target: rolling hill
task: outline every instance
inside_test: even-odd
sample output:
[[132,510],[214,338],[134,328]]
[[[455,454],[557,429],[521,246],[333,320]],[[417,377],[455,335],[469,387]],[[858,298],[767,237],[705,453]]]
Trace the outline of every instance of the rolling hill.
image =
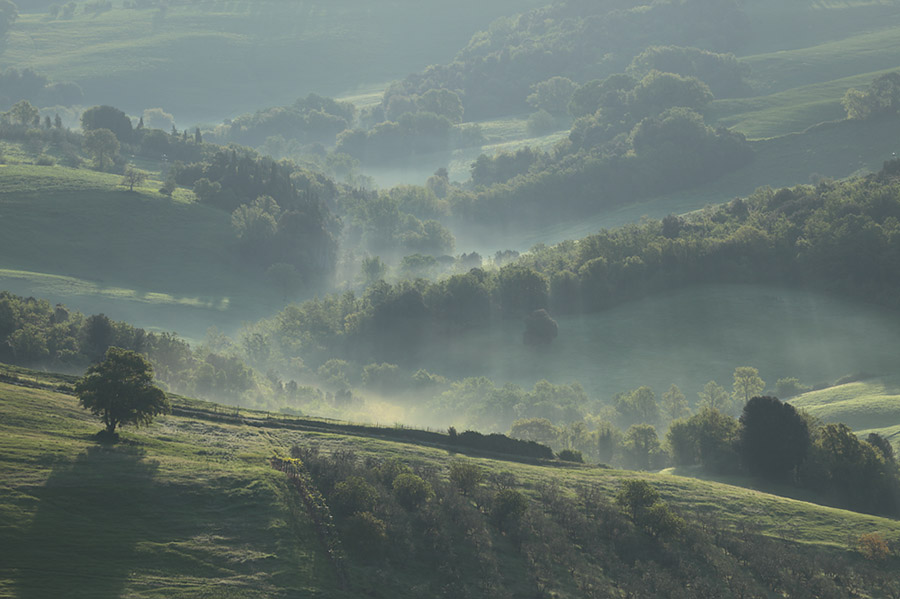
[[[794,583],[786,570],[830,576],[868,576],[859,584],[871,594],[890,582],[889,565],[868,564],[855,553],[855,538],[873,532],[889,539],[900,538],[900,525],[894,520],[853,513],[714,482],[660,474],[641,474],[555,462],[527,463],[495,454],[454,454],[448,447],[402,439],[389,428],[370,436],[333,422],[295,424],[281,417],[177,399],[175,415],[162,417],[145,430],[126,432],[118,446],[99,445],[92,437],[99,424],[77,406],[73,397],[57,391],[0,383],[0,476],[5,483],[0,491],[0,595],[25,598],[64,594],[71,597],[121,596],[138,597],[320,597],[444,595],[397,558],[408,544],[432,537],[447,568],[468,565],[466,551],[475,554],[486,568],[436,573],[435,579],[456,575],[454,588],[471,592],[483,583],[503,584],[501,596],[524,596],[541,587],[564,596],[584,596],[584,580],[607,592],[637,584],[628,578],[641,571],[652,577],[639,584],[658,585],[668,577],[693,576],[718,597],[742,585],[753,596],[761,596],[766,575],[777,590]],[[273,452],[283,455],[300,448],[310,473],[322,464],[344,464],[344,473],[392,461],[429,479],[442,499],[407,515],[384,495],[374,509],[388,524],[388,539],[401,534],[383,557],[357,555],[338,516],[340,538],[349,553],[329,559],[317,531],[317,520],[286,477],[268,465]],[[612,506],[622,482],[637,478],[648,482],[689,524],[679,543],[641,531]],[[521,529],[497,528],[488,517],[497,483],[522,495],[528,501]],[[463,461],[490,475],[465,498],[442,486],[453,464]],[[578,547],[565,517],[595,527],[591,509],[625,528]],[[716,543],[736,553],[765,546],[770,556],[792,556],[779,566],[754,555],[733,572],[731,559]],[[417,523],[432,516],[442,523],[448,509],[462,519],[422,537]],[[20,371],[6,376],[52,387],[66,381]],[[665,560],[676,555],[689,564],[705,563],[711,574],[691,573]],[[324,474],[316,476],[334,510],[340,505]],[[599,571],[595,566],[607,559],[622,560],[620,570]],[[595,554],[594,543],[604,546],[614,538],[620,539],[610,555]],[[646,564],[634,563],[628,554],[644,549]],[[546,556],[533,553],[542,544],[552,543]],[[455,532],[465,521],[472,528],[465,536]],[[724,570],[732,573],[730,581],[714,581]],[[555,513],[550,507],[568,506],[569,512]],[[407,557],[417,567],[427,558]]]

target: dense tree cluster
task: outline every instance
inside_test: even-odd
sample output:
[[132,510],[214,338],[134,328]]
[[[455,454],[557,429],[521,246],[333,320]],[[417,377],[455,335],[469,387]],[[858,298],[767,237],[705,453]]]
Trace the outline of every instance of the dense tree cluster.
[[711,472],[728,473],[745,472],[774,483],[789,483],[815,491],[826,501],[857,511],[894,515],[900,512],[900,468],[895,461],[891,444],[878,434],[873,433],[865,440],[861,440],[843,424],[822,424],[774,397],[756,396],[745,404],[739,420],[709,408],[689,418],[672,423],[666,437],[675,464],[682,465],[698,465]]
[[346,154],[367,164],[377,165],[406,160],[419,155],[448,151],[455,148],[480,145],[483,140],[479,127],[475,125],[456,127],[448,117],[430,112],[403,112],[395,121],[389,120],[378,123],[370,129],[348,129],[338,135],[334,152]]
[[222,142],[232,142],[253,146],[262,145],[268,138],[281,136],[284,140],[294,140],[300,143],[333,143],[337,134],[353,126],[356,115],[356,108],[352,103],[338,101],[310,93],[306,98],[300,98],[292,105],[269,108],[250,114],[242,115],[216,129],[211,140]]
[[866,119],[889,115],[896,115],[900,110],[900,72],[892,72],[877,77],[865,90],[851,89],[846,92],[842,102],[849,119]]
[[[80,103],[83,98],[83,90],[75,83],[53,83],[45,76],[40,74],[29,68],[21,69],[10,67],[0,73],[0,109],[7,109],[17,102],[24,100],[41,107],[56,106],[72,106]],[[0,16],[0,30],[2,30],[2,16]],[[0,33],[0,46],[2,46],[2,33]]]
[[235,399],[258,388],[257,375],[235,355],[204,348],[194,349],[173,334],[148,332],[123,322],[114,321],[102,314],[87,316],[58,304],[54,306],[45,300],[19,297],[0,290],[0,362],[36,367],[44,367],[67,372],[80,372],[87,366],[100,360],[111,346],[146,355],[153,366],[156,378],[170,390],[219,399]]
[[651,46],[636,56],[628,67],[626,72],[639,79],[654,71],[673,73],[686,77],[696,78],[708,85],[712,93],[718,98],[738,97],[747,94],[748,86],[745,80],[750,74],[750,66],[738,61],[734,54],[713,52],[692,47],[668,46]]
[[[587,115],[576,120],[567,138],[547,154],[527,148],[514,153],[500,153],[493,157],[481,155],[472,166],[473,190],[454,190],[449,197],[454,214],[475,222],[509,226],[509,222],[541,223],[593,213],[605,208],[708,181],[745,164],[752,158],[752,150],[743,135],[722,128],[714,129],[705,124],[701,115],[694,111],[712,99],[707,87],[697,80],[655,71],[638,83],[625,75],[610,84],[619,89],[607,90],[608,80],[600,83],[600,89],[574,99],[586,105]],[[595,108],[594,102],[608,104]]]
[[[527,110],[531,86],[558,76],[577,81],[596,79],[624,70],[631,58],[650,45],[689,44],[702,49],[718,51],[734,49],[745,35],[745,16],[736,1],[712,2],[708,0],[666,1],[623,5],[619,3],[570,1],[558,3],[510,18],[495,21],[488,30],[477,33],[450,64],[431,66],[423,72],[409,76],[386,91],[382,104],[384,112],[399,98],[428,94],[431,90],[452,90],[459,94],[467,120],[480,120]],[[604,58],[585,61],[585,56]]]
[[321,175],[297,167],[291,163],[256,157],[251,153],[220,150],[207,160],[186,165],[178,163],[172,167],[174,181],[181,185],[191,186],[200,202],[231,212],[235,234],[248,259],[267,268],[276,263],[291,264],[306,281],[330,274],[336,260],[338,223],[325,203],[336,194],[333,182]]

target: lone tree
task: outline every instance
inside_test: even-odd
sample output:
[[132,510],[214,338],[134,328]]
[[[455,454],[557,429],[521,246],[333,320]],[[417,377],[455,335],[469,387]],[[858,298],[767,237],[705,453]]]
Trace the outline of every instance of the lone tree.
[[171,407],[165,393],[153,384],[153,370],[146,358],[136,352],[116,347],[110,347],[101,362],[90,367],[84,376],[76,384],[75,393],[84,408],[101,417],[106,427],[104,435],[115,439],[115,430],[118,425],[132,424],[138,426],[149,424],[156,415],[168,413]]
[[129,187],[129,191],[133,191],[134,187],[142,185],[147,180],[148,176],[147,172],[136,168],[129,164],[125,169],[123,177],[120,183],[120,185]]

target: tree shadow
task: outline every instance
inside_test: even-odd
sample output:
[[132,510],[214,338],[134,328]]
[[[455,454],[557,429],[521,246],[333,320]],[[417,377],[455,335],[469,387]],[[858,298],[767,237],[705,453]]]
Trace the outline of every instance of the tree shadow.
[[144,516],[150,506],[156,463],[144,460],[142,452],[132,447],[97,445],[89,448],[73,462],[55,469],[45,483],[33,493],[37,506],[31,525],[23,536],[21,545],[12,556],[12,565],[17,573],[16,588],[19,599],[34,599],[50,597],[117,597],[121,595],[128,577],[139,565],[136,544],[154,536]]

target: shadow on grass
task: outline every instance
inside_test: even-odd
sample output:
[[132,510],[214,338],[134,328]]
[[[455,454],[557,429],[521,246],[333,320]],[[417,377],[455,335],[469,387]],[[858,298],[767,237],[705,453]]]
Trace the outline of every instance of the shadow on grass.
[[20,549],[12,556],[13,566],[19,574],[15,583],[19,599],[34,599],[50,597],[117,597],[121,595],[130,572],[140,566],[135,549],[138,542],[151,539],[153,532],[144,516],[152,497],[153,480],[158,465],[144,460],[140,451],[124,446],[96,445],[81,453],[75,461],[55,469],[42,487],[34,493],[38,506],[30,527],[23,538]]

